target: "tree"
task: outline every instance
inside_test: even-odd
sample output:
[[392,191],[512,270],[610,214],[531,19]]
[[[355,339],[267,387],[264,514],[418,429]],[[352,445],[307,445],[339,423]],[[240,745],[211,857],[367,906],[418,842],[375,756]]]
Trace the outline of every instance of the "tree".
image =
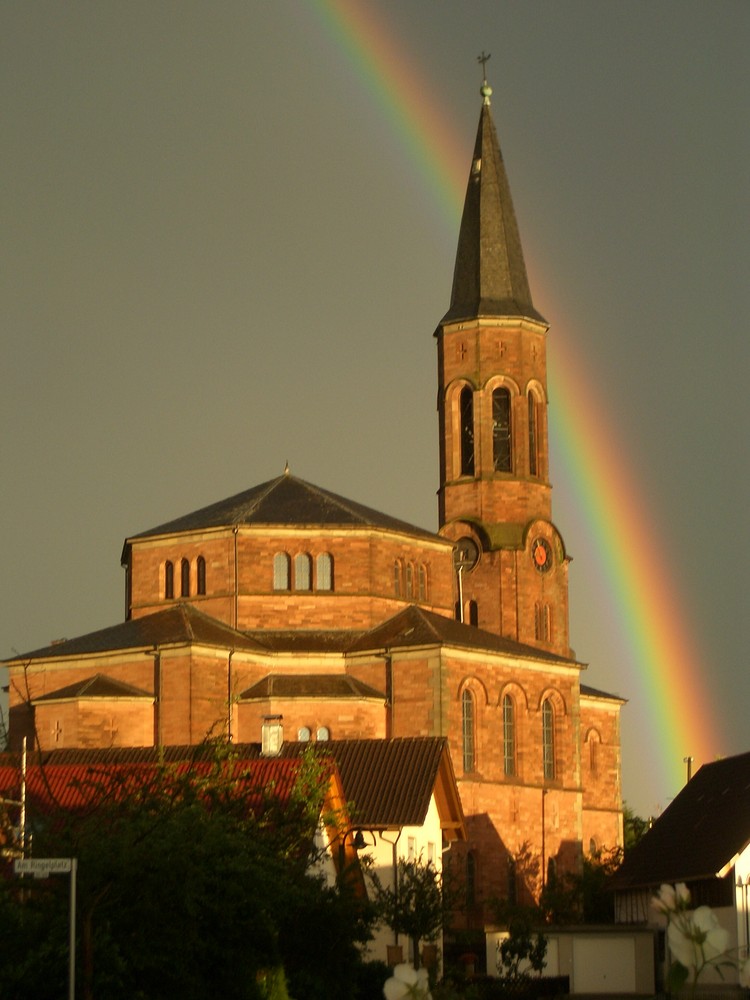
[[384,885],[375,871],[368,872],[373,887],[375,909],[380,918],[397,934],[403,934],[410,938],[413,947],[414,967],[419,968],[419,941],[435,941],[443,926],[450,903],[442,875],[431,862],[424,863],[421,856],[412,860],[398,859],[394,886]]
[[[88,809],[72,811],[53,806],[45,816],[35,816],[35,854],[78,857],[79,980],[81,997],[121,1000],[200,1000],[209,995],[233,1000],[284,999],[284,972],[293,997],[350,999],[347,977],[353,980],[360,960],[357,944],[369,936],[369,923],[360,899],[332,888],[309,871],[326,781],[324,765],[311,757],[293,763],[297,773],[291,793],[282,802],[277,789],[261,788],[250,779],[227,745],[218,743],[205,748],[189,766],[93,772],[87,781]],[[57,998],[65,993],[67,930],[67,882],[52,880],[25,888],[22,902],[16,884],[5,880],[0,889],[0,916],[9,916],[0,961],[0,994],[5,998]],[[329,970],[335,965],[339,974],[332,983]]]
[[626,853],[636,845],[649,829],[651,825],[650,820],[646,820],[635,814],[633,810],[627,803],[623,803],[623,820],[624,842],[624,850]]

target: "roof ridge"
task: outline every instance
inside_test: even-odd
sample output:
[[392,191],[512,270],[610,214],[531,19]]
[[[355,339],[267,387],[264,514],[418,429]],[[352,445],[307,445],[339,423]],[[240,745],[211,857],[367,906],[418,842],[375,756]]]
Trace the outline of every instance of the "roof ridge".
[[[256,488],[260,491],[254,502],[246,509],[244,516],[247,517],[249,513],[255,512],[263,501],[284,481],[294,477],[289,474],[282,474],[264,484],[261,484]],[[234,523],[238,523],[239,514],[235,514]],[[263,489],[264,485],[267,488]],[[250,491],[253,491],[251,486]]]

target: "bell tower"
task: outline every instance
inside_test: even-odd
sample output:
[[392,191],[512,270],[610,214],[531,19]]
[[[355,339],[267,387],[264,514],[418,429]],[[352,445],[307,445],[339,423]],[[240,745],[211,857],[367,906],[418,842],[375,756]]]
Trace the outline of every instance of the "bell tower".
[[503,636],[563,655],[569,655],[567,558],[562,539],[551,520],[547,419],[546,343],[548,324],[533,306],[516,217],[491,111],[492,90],[485,80],[481,89],[482,105],[461,221],[450,305],[435,334],[438,344],[440,463],[439,515],[440,533],[456,542],[456,608],[458,618]]

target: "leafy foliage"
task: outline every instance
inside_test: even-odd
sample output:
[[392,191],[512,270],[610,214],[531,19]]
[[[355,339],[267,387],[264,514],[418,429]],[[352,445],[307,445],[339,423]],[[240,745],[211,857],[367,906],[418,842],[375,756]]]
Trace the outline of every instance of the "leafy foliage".
[[[162,767],[139,773],[91,773],[91,807],[82,813],[55,809],[46,817],[36,817],[35,854],[78,857],[79,971],[80,996],[102,1000],[166,1000],[178,996],[185,1000],[221,996],[227,1000],[256,1000],[294,996],[350,999],[351,991],[343,985],[359,964],[358,942],[369,938],[369,918],[356,897],[327,885],[308,871],[326,782],[320,764],[311,758],[303,761],[292,794],[282,805],[272,789],[258,788],[240,774],[230,748],[219,743],[211,748],[209,766],[182,768]],[[0,995],[11,1000],[33,996],[39,1000],[66,995],[69,884],[65,878],[38,882],[0,883],[0,909],[5,945],[0,956]],[[329,971],[335,964],[339,973],[332,983]]]

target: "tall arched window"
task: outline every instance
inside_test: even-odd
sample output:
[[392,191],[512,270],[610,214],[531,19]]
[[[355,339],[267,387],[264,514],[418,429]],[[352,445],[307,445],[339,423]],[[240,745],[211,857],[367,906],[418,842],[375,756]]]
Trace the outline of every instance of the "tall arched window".
[[196,564],[196,584],[197,594],[202,595],[206,595],[206,564],[203,556],[198,556]]
[[329,591],[333,590],[333,557],[328,553],[320,553],[316,559],[316,589],[323,591]]
[[421,601],[425,601],[427,597],[427,570],[425,564],[420,564],[418,567],[418,599]]
[[508,472],[512,470],[511,412],[511,399],[509,389],[501,387],[494,390],[492,394],[493,450],[493,462],[495,471]]
[[400,560],[395,560],[393,570],[394,595],[399,599],[402,595],[402,568]]
[[414,595],[414,572],[412,563],[407,563],[405,567],[405,581],[406,599],[412,599]]
[[274,555],[273,566],[273,589],[279,591],[290,590],[290,559],[287,553],[283,552],[279,552]]
[[172,561],[167,561],[165,564],[165,571],[164,594],[165,599],[172,599],[174,596],[174,567]]
[[538,476],[538,409],[537,402],[533,394],[529,391],[528,398],[528,431],[529,453],[529,472],[531,476]]
[[542,705],[542,735],[543,757],[543,775],[546,780],[555,780],[555,724],[554,709],[550,700],[546,698]]
[[460,457],[461,475],[474,475],[475,466],[474,453],[474,429],[473,406],[473,391],[467,386],[462,389],[459,400],[460,434]]
[[506,694],[503,698],[502,704],[503,722],[503,748],[504,772],[506,776],[516,776],[516,742],[515,719],[515,707],[512,698]]
[[466,619],[470,625],[478,626],[478,605],[477,601],[472,599],[468,601],[466,610],[467,610]]
[[463,769],[465,773],[473,772],[475,768],[475,710],[474,696],[470,690],[465,689],[462,695],[462,727],[463,749]]
[[183,558],[181,561],[181,597],[187,597],[190,593],[190,565],[187,559]]
[[295,575],[294,584],[295,590],[302,591],[307,591],[311,590],[312,584],[312,560],[309,554],[304,553],[300,553],[295,556],[294,563],[294,571]]

